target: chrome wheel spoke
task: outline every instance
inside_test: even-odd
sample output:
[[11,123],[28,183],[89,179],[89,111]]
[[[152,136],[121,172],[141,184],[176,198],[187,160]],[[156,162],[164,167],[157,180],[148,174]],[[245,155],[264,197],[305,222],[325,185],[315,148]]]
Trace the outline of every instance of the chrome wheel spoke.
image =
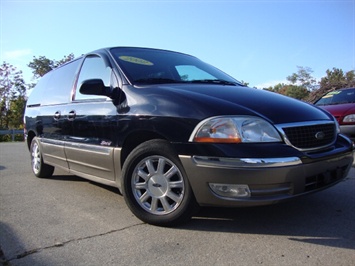
[[164,174],[167,179],[169,179],[177,173],[178,171],[177,167],[175,165],[173,166]]
[[147,185],[146,182],[142,182],[140,183],[135,183],[134,185],[136,190],[137,189],[138,190],[147,189]]
[[169,182],[169,187],[172,188],[183,188],[184,185],[182,180],[178,180],[180,181],[175,181]]
[[160,201],[162,205],[165,212],[169,212],[172,208],[167,200],[167,199],[168,198],[164,197],[160,199]]
[[145,192],[140,198],[140,202],[143,204],[145,204],[149,199],[151,197],[148,192]]
[[157,169],[156,173],[160,174],[164,174],[164,168],[166,164],[166,163],[165,159],[159,158]]
[[148,176],[147,173],[146,173],[141,169],[140,168],[137,174],[137,175],[146,181],[148,180]]
[[155,171],[152,160],[147,160],[145,163],[146,166],[148,170],[149,175],[154,175]]
[[33,147],[31,155],[32,155],[32,167],[34,172],[37,173],[40,171],[41,163],[40,151],[39,150],[38,144],[34,144]]
[[177,203],[181,200],[181,196],[180,196],[176,194],[171,191],[170,190],[167,194],[167,198],[168,197],[176,203]]
[[152,212],[156,212],[158,208],[158,199],[156,198],[152,198],[151,206],[150,209]]

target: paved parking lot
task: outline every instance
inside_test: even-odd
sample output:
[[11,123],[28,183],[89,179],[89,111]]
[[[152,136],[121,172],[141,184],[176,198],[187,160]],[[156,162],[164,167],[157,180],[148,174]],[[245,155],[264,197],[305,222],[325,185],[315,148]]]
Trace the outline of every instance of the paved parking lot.
[[116,189],[96,184],[58,170],[52,179],[39,179],[34,177],[29,166],[29,154],[23,143],[0,143],[0,245],[4,254],[1,258],[3,265],[243,265],[355,265],[355,168],[353,167],[347,178],[336,186],[324,191],[281,204],[263,207],[235,209],[215,208],[203,208],[188,224],[175,228],[163,228],[144,224],[133,216]]

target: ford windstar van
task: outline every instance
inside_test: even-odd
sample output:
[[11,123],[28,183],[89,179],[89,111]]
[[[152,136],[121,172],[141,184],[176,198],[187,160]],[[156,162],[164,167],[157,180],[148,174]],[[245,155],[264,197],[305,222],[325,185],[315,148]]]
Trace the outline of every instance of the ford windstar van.
[[40,178],[51,177],[56,166],[78,176],[117,188],[121,191],[128,206],[139,219],[150,224],[169,226],[183,222],[190,218],[197,206],[223,206],[230,207],[263,205],[275,203],[330,187],[345,178],[352,164],[353,154],[351,141],[339,133],[339,127],[335,119],[329,113],[309,104],[271,92],[246,87],[230,76],[190,55],[163,50],[127,47],[117,47],[93,51],[46,74],[38,83],[28,99],[24,118],[27,144],[30,151],[32,169],[35,175]]

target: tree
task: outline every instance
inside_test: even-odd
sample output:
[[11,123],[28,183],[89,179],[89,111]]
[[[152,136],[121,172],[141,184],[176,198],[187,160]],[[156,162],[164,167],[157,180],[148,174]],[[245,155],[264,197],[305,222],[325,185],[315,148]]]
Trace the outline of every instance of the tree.
[[8,112],[9,123],[8,126],[9,128],[18,129],[22,129],[23,127],[23,115],[25,110],[26,102],[27,100],[25,96],[21,95],[16,98],[11,100]]
[[301,88],[304,88],[308,90],[308,91],[312,91],[315,88],[316,84],[316,80],[312,75],[313,71],[311,68],[307,67],[305,67],[297,66],[298,69],[297,73],[294,73],[286,78],[293,85],[298,85],[300,89]]
[[249,84],[249,83],[242,80],[241,79],[240,83],[245,86],[248,86]]
[[320,82],[320,87],[324,90],[334,90],[346,87],[350,87],[355,86],[355,74],[354,70],[347,72],[344,76],[343,70],[337,68],[333,68],[333,70],[329,70],[329,68],[326,72],[327,76],[322,78]]
[[27,85],[25,83],[22,76],[22,72],[17,70],[16,67],[4,62],[0,67],[0,93],[1,97],[0,106],[0,128],[6,129],[13,128],[20,128],[23,123],[23,115],[25,106]]
[[279,92],[282,88],[286,86],[287,85],[283,83],[279,83],[273,86],[267,87],[269,88],[263,88],[265,89],[276,93],[280,93]]
[[70,54],[64,57],[64,58],[58,61],[49,59],[44,56],[39,56],[38,58],[34,57],[32,61],[28,64],[28,67],[32,68],[32,73],[34,74],[34,78],[37,79],[43,76],[50,71],[61,65],[74,59],[74,54],[72,53]]
[[302,100],[308,96],[309,92],[305,87],[289,84],[279,83],[273,86],[271,86],[265,90],[267,90],[284,95],[294,98]]
[[34,78],[39,78],[43,76],[54,68],[54,64],[53,60],[48,59],[44,56],[40,56],[39,58],[33,57],[33,61],[28,64],[28,68],[29,67],[33,69],[32,73],[34,74]]
[[310,91],[314,89],[316,84],[316,79],[312,77],[311,73],[313,72],[311,68],[307,67],[303,67],[297,66],[298,70],[297,73],[294,73],[286,78],[292,84],[287,84],[281,83],[268,87],[267,90],[294,98],[301,100],[303,100],[308,97]]
[[279,91],[279,93],[293,98],[301,100],[306,98],[308,96],[309,92],[305,87],[293,85],[284,85]]
[[308,67],[303,67],[297,66],[298,70],[297,73],[294,73],[287,77],[287,80],[291,83],[289,84],[280,83],[265,89],[267,90],[284,95],[301,100],[306,99],[311,91],[315,88],[316,84],[316,79],[312,75],[312,69]]
[[70,53],[69,55],[62,57],[64,58],[58,61],[55,61],[55,68],[68,62],[72,61],[75,57],[73,53]]

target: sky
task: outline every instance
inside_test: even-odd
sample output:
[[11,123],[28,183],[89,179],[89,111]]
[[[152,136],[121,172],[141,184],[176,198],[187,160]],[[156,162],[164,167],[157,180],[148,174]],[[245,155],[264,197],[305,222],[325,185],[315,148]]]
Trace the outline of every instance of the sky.
[[0,0],[0,63],[7,62],[23,72],[25,82],[30,83],[32,79],[32,71],[27,65],[35,57],[44,56],[53,60],[59,60],[72,52],[76,57],[100,48],[116,46],[129,46],[159,48],[191,54],[220,69],[237,79],[248,83],[252,87],[263,88],[283,82],[287,83],[286,77],[298,71],[297,66],[308,67],[313,70],[313,76],[319,81],[326,74],[326,69],[339,68],[346,72],[355,69],[355,0],[191,0],[105,0],[101,1],[97,0]]

